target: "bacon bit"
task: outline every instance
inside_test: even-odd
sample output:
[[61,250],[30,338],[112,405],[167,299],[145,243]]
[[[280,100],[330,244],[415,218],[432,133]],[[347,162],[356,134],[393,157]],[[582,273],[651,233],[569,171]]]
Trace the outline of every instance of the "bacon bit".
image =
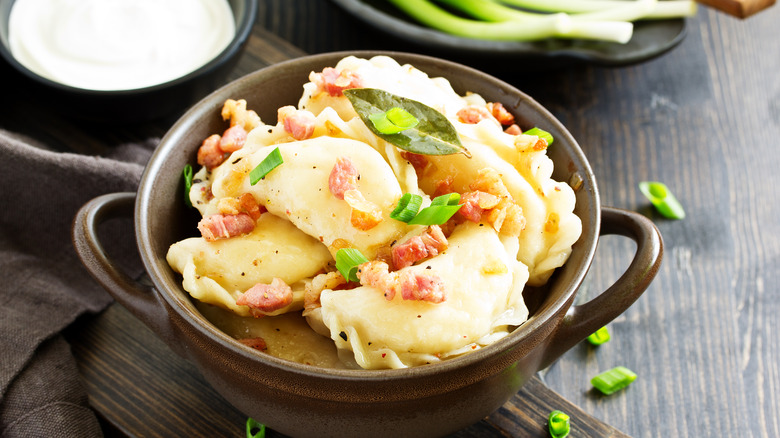
[[198,222],[198,229],[200,230],[202,237],[208,241],[215,241],[222,238],[228,238],[249,233],[254,229],[255,221],[247,214],[242,213],[235,215],[230,215],[216,214],[205,217]]
[[493,118],[490,112],[487,108],[483,106],[469,105],[459,110],[456,114],[460,122],[468,124],[476,124],[485,119]]
[[537,141],[533,146],[533,150],[537,151],[541,151],[546,149],[549,146],[545,138],[539,137]]
[[253,220],[257,220],[266,210],[264,206],[260,205],[256,200],[252,194],[248,193],[243,193],[238,199],[239,204],[242,211],[248,214]]
[[359,173],[349,158],[343,157],[339,157],[331,171],[329,178],[329,188],[332,194],[338,199],[343,200],[344,198],[344,193],[348,190],[352,190],[356,189],[356,183]]
[[443,283],[438,276],[431,274],[419,274],[408,270],[389,273],[389,267],[386,263],[374,260],[363,264],[358,269],[357,275],[362,285],[374,287],[382,291],[386,299],[390,302],[399,291],[403,300],[410,300],[427,301],[433,303],[440,303],[446,300],[446,291]]
[[228,197],[219,199],[217,204],[217,208],[220,214],[229,215],[235,215],[241,213],[241,208],[239,200],[237,198]]
[[487,106],[488,109],[494,118],[502,125],[512,125],[515,120],[514,116],[508,111],[505,108],[501,103],[497,102],[493,103],[488,103]]
[[271,284],[258,283],[242,294],[236,300],[236,304],[249,306],[253,316],[257,317],[266,313],[281,309],[292,303],[293,296],[291,287],[282,280],[278,278],[274,278]]
[[522,134],[522,130],[517,124],[513,124],[504,129],[505,134],[506,133],[512,135],[518,135]]
[[336,97],[342,96],[345,89],[362,88],[362,79],[357,73],[347,70],[339,71],[331,67],[327,67],[320,73],[311,73],[309,79],[316,84],[319,90],[326,92],[331,96]]
[[410,266],[419,261],[427,258],[436,256],[448,248],[448,242],[440,227],[436,225],[432,225],[421,235],[413,237],[401,244],[395,245],[392,249],[392,262],[395,270],[399,270],[405,267]]
[[460,204],[463,205],[457,212],[466,219],[476,223],[480,223],[483,211],[494,208],[499,204],[500,200],[499,197],[483,191],[478,190],[476,191],[464,193],[461,198]]
[[370,201],[366,200],[360,191],[352,189],[343,193],[344,199],[352,209],[350,220],[352,226],[363,231],[371,229],[383,221],[381,209]]
[[222,119],[226,120],[230,119],[230,126],[239,126],[243,127],[245,131],[249,132],[261,123],[260,119],[256,112],[251,110],[246,109],[247,102],[242,99],[238,100],[228,99],[224,102],[221,112]]
[[[461,196],[467,203],[461,209],[461,215],[473,221],[477,218],[476,213],[482,208],[480,219],[474,222],[486,220],[495,230],[505,234],[519,234],[525,228],[526,220],[522,213],[522,208],[516,204],[497,171],[491,168],[480,169],[476,178],[469,186],[472,191]],[[467,205],[473,203],[472,198],[477,197],[476,205]],[[489,196],[478,194],[473,196],[473,192],[481,192]],[[499,201],[494,204],[494,197]]]
[[213,134],[204,140],[198,150],[197,157],[197,163],[202,166],[206,167],[210,170],[219,165],[224,161],[224,152],[220,149],[219,145],[221,138],[221,136],[217,134]]
[[277,114],[279,122],[283,124],[285,131],[291,135],[295,139],[300,141],[309,138],[313,135],[315,128],[315,116],[311,112],[304,110],[298,110],[293,106],[290,105],[279,108]]
[[253,338],[248,338],[238,339],[238,342],[255,349],[261,351],[267,350],[267,345],[265,341],[262,337],[257,337]]
[[426,156],[406,151],[401,151],[400,156],[409,162],[413,166],[415,170],[418,175],[422,174],[422,173],[427,166],[429,162]]
[[236,125],[225,130],[219,143],[219,148],[225,153],[231,153],[243,147],[246,141],[247,136],[247,132],[241,125]]
[[435,197],[455,192],[452,188],[453,178],[448,176],[444,180],[440,180],[435,183],[435,187],[433,197]]

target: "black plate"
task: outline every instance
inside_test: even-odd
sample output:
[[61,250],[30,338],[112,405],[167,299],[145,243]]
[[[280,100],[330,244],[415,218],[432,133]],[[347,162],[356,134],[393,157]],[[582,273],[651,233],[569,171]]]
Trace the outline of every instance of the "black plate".
[[647,60],[664,53],[679,44],[686,36],[686,23],[684,19],[654,20],[636,22],[631,40],[625,44],[584,40],[551,39],[535,42],[489,41],[454,36],[422,26],[384,0],[332,0],[345,10],[370,26],[429,52],[449,55],[456,58],[491,59],[490,64],[501,63],[507,70],[513,67],[529,68],[528,61],[539,61],[530,66],[535,69],[579,62],[605,66],[619,66],[632,64]]

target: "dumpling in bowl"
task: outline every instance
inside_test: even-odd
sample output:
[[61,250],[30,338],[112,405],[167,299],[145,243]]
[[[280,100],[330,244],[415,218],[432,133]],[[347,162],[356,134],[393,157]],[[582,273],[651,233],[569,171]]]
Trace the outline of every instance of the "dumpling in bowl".
[[172,244],[167,254],[167,260],[171,267],[183,275],[183,286],[192,296],[200,301],[222,307],[242,316],[253,315],[249,306],[236,304],[237,298],[257,284],[271,284],[276,277],[292,286],[293,300],[287,305],[266,314],[273,315],[301,309],[303,304],[304,285],[303,281],[325,270],[332,259],[325,246],[293,226],[290,222],[265,212],[260,216],[253,231],[239,239],[222,239],[210,242],[201,237],[194,237]]
[[[432,363],[478,349],[508,334],[511,327],[521,324],[529,315],[521,294],[528,275],[527,268],[515,259],[518,246],[511,241],[506,247],[492,228],[483,224],[464,223],[455,229],[449,239],[449,247],[442,253],[420,264],[407,267],[397,271],[398,276],[415,276],[419,278],[433,278],[440,283],[444,297],[439,303],[421,299],[406,299],[398,293],[389,301],[384,290],[374,285],[364,285],[350,290],[324,290],[320,297],[321,308],[309,313],[310,325],[327,327],[331,338],[345,354],[341,357],[349,361],[354,353],[354,361],[362,368],[398,368]],[[373,279],[361,278],[361,283],[378,283]]]

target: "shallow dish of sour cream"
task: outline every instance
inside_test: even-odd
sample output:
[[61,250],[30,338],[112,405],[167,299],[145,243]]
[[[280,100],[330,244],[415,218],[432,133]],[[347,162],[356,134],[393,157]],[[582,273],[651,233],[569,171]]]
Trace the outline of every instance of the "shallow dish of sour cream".
[[138,89],[158,85],[184,76],[212,60],[230,44],[236,33],[235,20],[228,0],[16,0],[11,7],[8,24],[8,39],[10,51],[16,60],[34,73],[60,84],[84,89],[109,91]]
[[203,139],[185,199],[199,212],[198,235],[174,243],[167,252],[167,263],[182,276],[182,287],[197,300],[199,310],[219,328],[246,345],[284,359],[326,367],[378,369],[411,367],[439,362],[483,348],[508,335],[529,317],[523,294],[524,287],[544,285],[557,267],[564,265],[583,228],[575,212],[575,191],[569,184],[552,179],[553,164],[546,152],[555,142],[544,130],[521,130],[501,102],[488,102],[476,93],[457,94],[446,78],[436,77],[384,55],[366,59],[349,56],[320,71],[311,72],[296,106],[279,107],[275,120],[262,120],[239,96],[226,100],[220,112],[226,128]]

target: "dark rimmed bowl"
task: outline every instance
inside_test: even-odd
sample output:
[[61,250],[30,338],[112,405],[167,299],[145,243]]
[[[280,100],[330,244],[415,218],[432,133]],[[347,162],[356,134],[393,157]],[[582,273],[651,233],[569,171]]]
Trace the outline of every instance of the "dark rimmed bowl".
[[[391,52],[343,52],[309,56],[277,64],[246,76],[210,94],[186,113],[167,133],[147,166],[137,193],[106,194],[87,203],[74,219],[73,238],[78,253],[90,273],[121,303],[156,332],[175,351],[195,364],[214,388],[239,409],[273,429],[294,436],[441,436],[479,421],[506,402],[534,374],[581,340],[625,311],[644,291],[660,268],[663,240],[651,221],[636,213],[601,206],[593,174],[581,149],[563,125],[533,99],[504,82],[463,65],[421,55]],[[388,55],[403,63],[409,63],[431,75],[448,77],[457,92],[475,91],[490,101],[502,102],[516,117],[522,127],[539,126],[553,133],[555,145],[547,150],[555,164],[554,178],[561,181],[581,180],[575,212],[583,222],[583,234],[573,248],[569,261],[555,273],[546,286],[523,291],[530,310],[529,320],[505,338],[488,347],[442,363],[406,369],[386,370],[330,370],[291,362],[254,351],[221,332],[197,311],[187,292],[181,288],[181,277],[168,266],[165,256],[170,244],[193,234],[194,223],[182,200],[181,169],[195,162],[196,151],[203,138],[224,128],[219,112],[225,98],[243,98],[266,120],[275,120],[278,106],[296,104],[309,73],[337,63],[343,56],[354,55],[365,58],[378,54]],[[638,243],[633,260],[626,272],[608,289],[583,305],[571,306],[591,263],[601,234],[622,234]],[[138,249],[153,286],[147,286],[131,279],[106,255],[97,234],[98,226],[110,217],[134,215]]]
[[91,121],[113,123],[131,123],[148,121],[178,114],[225,82],[243,50],[255,22],[258,8],[257,0],[228,0],[235,20],[236,34],[228,46],[212,60],[187,75],[158,85],[130,90],[108,91],[89,90],[65,85],[40,76],[19,63],[11,54],[8,33],[8,25],[11,8],[16,0],[0,0],[0,55],[19,80],[21,86],[27,88],[32,96],[69,117]]

